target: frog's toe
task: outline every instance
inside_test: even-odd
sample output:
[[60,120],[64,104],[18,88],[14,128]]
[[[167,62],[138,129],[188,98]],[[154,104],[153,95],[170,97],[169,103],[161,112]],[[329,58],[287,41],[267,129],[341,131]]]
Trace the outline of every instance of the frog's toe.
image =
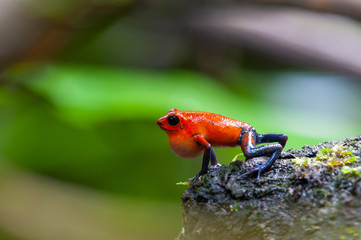
[[218,168],[222,166],[221,164],[217,163],[218,164],[211,165],[210,169],[214,169]]
[[245,173],[237,177],[238,180],[243,178],[244,177],[249,176],[255,173],[259,173],[257,175],[257,180],[259,180],[261,173],[265,172],[267,167],[266,164],[261,164],[263,165],[260,165]]

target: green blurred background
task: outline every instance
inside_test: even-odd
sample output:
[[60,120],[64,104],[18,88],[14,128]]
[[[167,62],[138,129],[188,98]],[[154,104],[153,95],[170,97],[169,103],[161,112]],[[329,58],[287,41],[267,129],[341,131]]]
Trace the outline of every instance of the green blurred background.
[[[347,62],[332,62],[332,56],[324,56],[319,52],[301,48],[297,44],[286,46],[270,44],[272,39],[262,38],[262,31],[255,37],[244,38],[241,30],[233,29],[225,33],[214,28],[205,19],[202,26],[196,26],[188,19],[210,17],[213,10],[220,11],[216,1],[210,1],[209,13],[198,12],[205,6],[186,1],[178,4],[165,1],[100,0],[86,1],[63,0],[49,1],[4,0],[0,7],[4,13],[0,28],[4,32],[0,54],[1,71],[0,80],[0,239],[174,239],[181,230],[181,196],[186,188],[175,184],[194,176],[200,169],[201,157],[189,160],[177,157],[170,150],[165,133],[158,128],[155,121],[170,109],[210,111],[250,123],[261,133],[274,132],[287,134],[290,138],[286,148],[298,148],[323,141],[340,139],[361,133],[361,97],[360,73],[348,67]],[[229,164],[235,155],[241,152],[240,148],[215,149],[221,164]],[[261,6],[237,5],[240,9],[252,8],[256,15]],[[308,9],[326,20],[330,15],[323,15],[322,9]],[[297,33],[303,36],[308,29],[299,27]],[[307,15],[296,6],[292,6],[292,11]],[[322,45],[333,47],[332,37]],[[343,15],[358,24],[358,17]],[[361,48],[356,44],[352,50],[356,55]],[[343,29],[331,29],[335,35]],[[336,9],[333,14],[344,15]],[[221,7],[231,7],[230,2]]]

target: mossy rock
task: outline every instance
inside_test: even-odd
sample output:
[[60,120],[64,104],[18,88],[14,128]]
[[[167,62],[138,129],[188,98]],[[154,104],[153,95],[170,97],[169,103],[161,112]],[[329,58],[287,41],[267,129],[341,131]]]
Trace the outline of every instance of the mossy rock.
[[282,153],[280,157],[269,172],[262,174],[259,180],[254,177],[237,180],[237,178],[249,168],[267,160],[265,157],[252,159],[245,162],[241,161],[236,161],[227,166],[223,166],[204,175],[199,182],[190,186],[182,196],[183,228],[177,240],[194,239],[270,239],[361,239],[361,137],[355,137],[340,141],[326,142],[313,146],[306,146],[299,150],[292,149]]

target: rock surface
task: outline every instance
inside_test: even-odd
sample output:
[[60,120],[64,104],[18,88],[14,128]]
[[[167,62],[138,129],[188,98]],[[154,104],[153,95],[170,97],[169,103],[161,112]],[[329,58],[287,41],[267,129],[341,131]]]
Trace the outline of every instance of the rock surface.
[[306,146],[299,150],[291,149],[283,153],[269,172],[262,174],[259,180],[254,177],[246,178],[239,180],[235,179],[249,168],[267,160],[267,158],[256,158],[245,161],[236,161],[227,166],[223,166],[204,175],[197,183],[190,186],[182,196],[183,228],[177,240],[194,239],[289,239],[361,239],[361,136],[340,141],[326,142],[313,146]]

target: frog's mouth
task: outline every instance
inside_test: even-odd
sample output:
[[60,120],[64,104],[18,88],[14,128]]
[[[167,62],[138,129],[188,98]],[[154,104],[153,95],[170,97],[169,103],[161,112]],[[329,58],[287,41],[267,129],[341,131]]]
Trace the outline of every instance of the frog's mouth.
[[171,129],[166,127],[168,126],[161,123],[162,122],[157,122],[158,126],[163,130],[167,132],[174,132],[179,130],[177,129]]
[[164,127],[160,124],[157,125],[163,130],[168,131],[178,131],[175,129],[169,129]]

